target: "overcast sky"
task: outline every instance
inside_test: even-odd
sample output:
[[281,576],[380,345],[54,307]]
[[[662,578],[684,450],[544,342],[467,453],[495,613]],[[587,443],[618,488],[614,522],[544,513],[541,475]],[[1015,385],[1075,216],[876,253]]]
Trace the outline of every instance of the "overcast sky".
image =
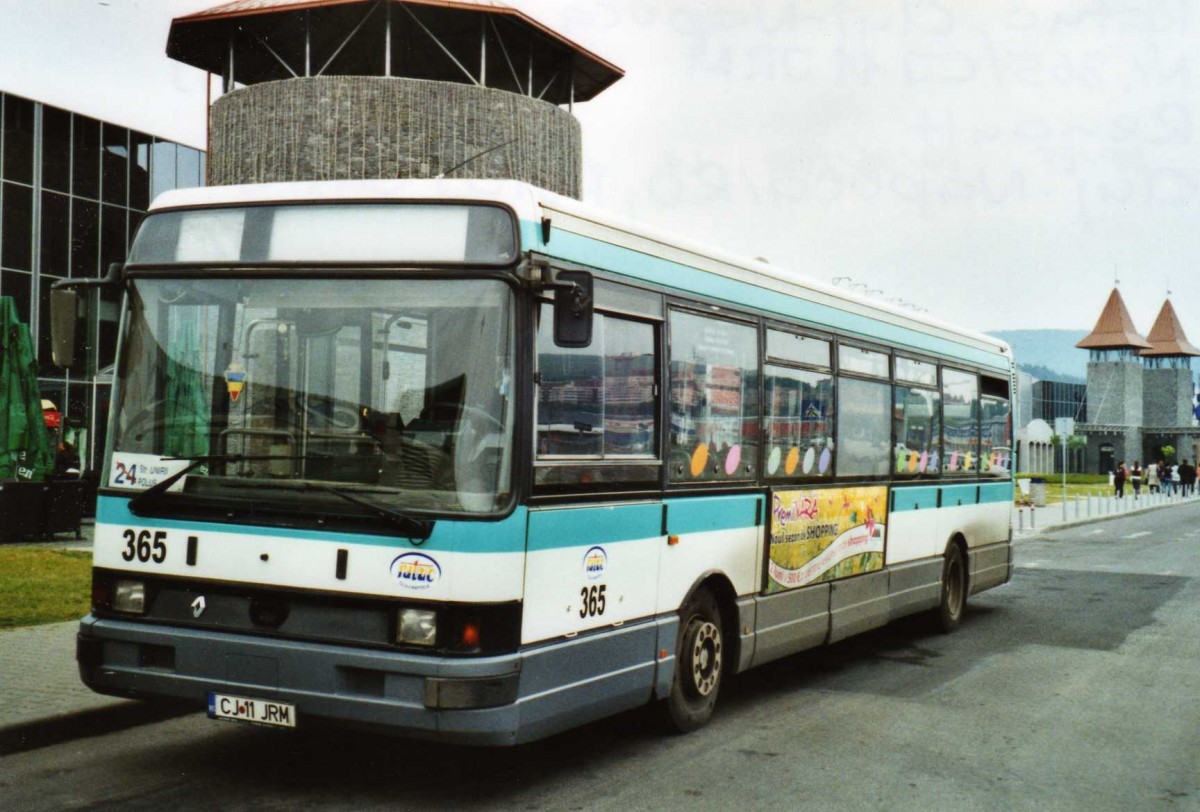
[[[758,256],[824,281],[844,276],[953,322],[980,329],[1092,327],[1117,276],[1137,328],[1147,334],[1168,290],[1192,341],[1200,343],[1200,92],[1196,47],[1200,2],[1061,2],[1004,0],[964,2],[653,0],[508,0],[526,12],[626,70],[626,77],[595,100],[575,107],[585,135],[584,200],[612,212],[743,255]],[[217,4],[206,0],[0,0],[0,85],[203,146],[204,75],[164,57],[169,18]]]

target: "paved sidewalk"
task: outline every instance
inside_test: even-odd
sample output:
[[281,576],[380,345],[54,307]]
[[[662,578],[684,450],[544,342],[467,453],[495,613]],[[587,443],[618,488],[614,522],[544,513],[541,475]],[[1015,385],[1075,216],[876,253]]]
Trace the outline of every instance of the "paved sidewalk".
[[[76,620],[0,631],[0,755],[90,735],[97,735],[180,713],[171,706],[156,706],[94,693],[80,681],[75,658],[75,643],[79,622]],[[60,535],[60,539],[23,545],[39,548],[91,549],[94,526],[89,522],[83,526],[83,541]]]
[[1054,503],[1040,508],[1014,507],[1012,515],[1013,536],[1015,540],[1030,538],[1045,532],[1064,527],[1092,523],[1150,511],[1200,502],[1200,492],[1187,496],[1160,494],[1142,494],[1137,500],[1128,495],[1119,500],[1111,496],[1093,497],[1068,501],[1064,512],[1062,503]]
[[0,682],[3,686],[3,700],[0,704],[0,730],[23,725],[36,721],[52,721],[73,713],[126,704],[130,701],[95,694],[80,681],[75,661],[75,642],[78,620],[0,631]]

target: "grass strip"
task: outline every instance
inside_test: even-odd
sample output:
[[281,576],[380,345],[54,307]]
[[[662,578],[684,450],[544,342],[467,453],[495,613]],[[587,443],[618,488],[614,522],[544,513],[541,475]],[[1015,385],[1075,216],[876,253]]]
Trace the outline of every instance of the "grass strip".
[[92,553],[89,551],[41,549],[20,546],[0,547],[0,630],[77,619],[86,614],[90,607]]

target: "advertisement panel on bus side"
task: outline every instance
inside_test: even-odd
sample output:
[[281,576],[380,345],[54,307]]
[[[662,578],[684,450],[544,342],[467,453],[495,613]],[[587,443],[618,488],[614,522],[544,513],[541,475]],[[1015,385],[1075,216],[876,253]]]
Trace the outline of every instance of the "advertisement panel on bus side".
[[766,591],[772,593],[883,569],[887,515],[887,486],[858,486],[853,487],[773,491],[771,495],[769,554]]

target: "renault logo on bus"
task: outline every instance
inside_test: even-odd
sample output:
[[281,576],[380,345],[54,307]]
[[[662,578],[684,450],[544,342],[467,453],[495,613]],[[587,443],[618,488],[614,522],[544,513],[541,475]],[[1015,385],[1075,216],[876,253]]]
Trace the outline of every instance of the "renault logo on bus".
[[588,580],[597,580],[603,577],[605,573],[607,565],[607,555],[604,549],[599,546],[593,546],[585,553],[583,561],[583,567],[585,575]]
[[432,557],[419,553],[407,553],[397,557],[391,562],[390,571],[392,575],[401,586],[414,590],[424,590],[429,588],[440,579],[441,567]]

